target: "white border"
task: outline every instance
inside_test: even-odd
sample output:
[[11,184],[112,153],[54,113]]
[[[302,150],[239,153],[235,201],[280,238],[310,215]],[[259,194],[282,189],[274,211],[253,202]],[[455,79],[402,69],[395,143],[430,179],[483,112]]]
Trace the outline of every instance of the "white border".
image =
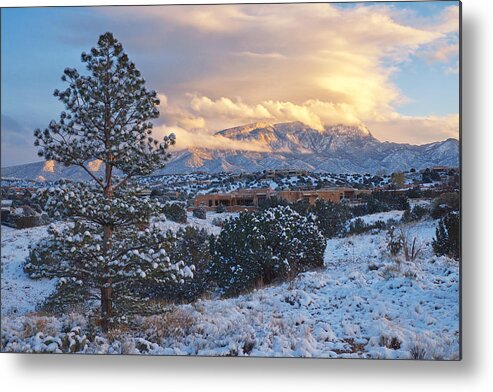
[[[493,131],[491,115],[493,55],[491,41],[493,37],[493,2],[481,0],[463,0],[463,121],[462,136],[463,158],[463,362],[415,362],[275,359],[187,358],[153,357],[121,357],[18,355],[0,354],[0,384],[4,391],[38,391],[47,389],[55,391],[137,391],[148,392],[173,390],[186,391],[212,391],[255,390],[311,392],[340,390],[375,391],[488,391],[493,383],[492,369],[493,355],[492,339],[493,323],[493,257],[491,257],[493,225],[492,207]],[[49,1],[0,0],[0,6],[85,5],[138,4],[138,1]],[[140,4],[164,4],[173,2],[146,0]],[[180,0],[174,2],[199,4],[208,2]],[[219,3],[228,1],[214,0]]]

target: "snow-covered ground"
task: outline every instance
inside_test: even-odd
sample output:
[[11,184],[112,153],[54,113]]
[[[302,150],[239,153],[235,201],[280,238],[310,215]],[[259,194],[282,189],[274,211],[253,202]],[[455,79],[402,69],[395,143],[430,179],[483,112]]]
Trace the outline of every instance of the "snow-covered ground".
[[28,245],[36,242],[46,234],[46,226],[19,230],[1,225],[1,312],[2,316],[10,314],[22,314],[33,311],[38,302],[53,292],[56,281],[47,279],[37,280],[30,279],[24,272],[22,267],[28,254]]
[[[43,228],[18,231],[2,228],[2,328],[2,349],[6,351],[51,351],[64,350],[66,342],[79,341],[76,351],[104,353],[134,353],[180,355],[227,355],[392,358],[434,358],[455,359],[459,358],[459,270],[457,262],[444,257],[436,257],[432,254],[431,241],[435,233],[435,221],[429,220],[404,227],[411,240],[415,236],[423,251],[416,261],[393,260],[387,254],[385,247],[385,233],[357,235],[328,241],[323,269],[302,274],[293,281],[261,289],[240,297],[218,300],[200,300],[193,304],[173,307],[169,314],[142,318],[134,332],[122,331],[111,336],[82,339],[87,321],[81,315],[69,315],[61,319],[21,314],[32,310],[37,302],[46,296],[54,286],[52,282],[31,281],[23,273],[21,267],[28,243],[43,234]],[[191,224],[204,226],[208,230],[217,230],[210,222],[217,214],[210,213],[206,221],[189,218]],[[63,341],[63,332],[75,327],[71,336]],[[8,308],[20,302],[15,316]],[[387,218],[398,218],[397,213],[388,213]],[[23,285],[32,287],[19,292]],[[167,221],[163,226],[177,226]],[[4,300],[8,304],[4,311]]]

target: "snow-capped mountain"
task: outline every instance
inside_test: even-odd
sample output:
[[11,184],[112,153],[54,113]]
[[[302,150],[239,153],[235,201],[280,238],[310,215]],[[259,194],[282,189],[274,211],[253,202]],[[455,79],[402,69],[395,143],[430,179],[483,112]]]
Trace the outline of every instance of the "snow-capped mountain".
[[174,173],[186,173],[193,170],[211,172],[229,171],[236,172],[253,172],[268,169],[305,169],[310,171],[340,173],[375,173],[381,171],[389,173],[395,171],[424,168],[439,165],[455,167],[459,166],[459,142],[455,138],[423,145],[415,145],[378,141],[366,127],[358,127],[339,125],[326,127],[323,132],[313,129],[299,122],[277,124],[256,123],[224,130],[216,134],[236,141],[249,142],[260,148],[259,152],[235,150],[213,150],[205,148],[194,148],[176,152],[172,160],[159,174]]
[[[310,171],[340,173],[369,173],[402,171],[412,168],[419,169],[439,165],[455,167],[459,166],[459,141],[453,139],[422,145],[415,145],[378,141],[367,128],[341,125],[329,126],[322,131],[311,128],[299,122],[273,124],[267,123],[255,123],[223,130],[216,133],[217,136],[254,145],[258,151],[248,151],[236,149],[221,149],[197,148],[179,149],[179,139],[176,146],[171,150],[172,158],[164,169],[159,170],[156,174],[189,173],[195,171],[201,171],[215,173],[224,171],[233,172],[254,172],[269,169],[304,169]],[[54,162],[39,162],[24,165],[2,168],[1,175],[5,177],[11,177],[48,180],[55,180],[61,178],[84,179],[90,178],[81,168],[64,166]],[[103,168],[98,161],[92,161],[89,166],[95,174],[102,175]]]

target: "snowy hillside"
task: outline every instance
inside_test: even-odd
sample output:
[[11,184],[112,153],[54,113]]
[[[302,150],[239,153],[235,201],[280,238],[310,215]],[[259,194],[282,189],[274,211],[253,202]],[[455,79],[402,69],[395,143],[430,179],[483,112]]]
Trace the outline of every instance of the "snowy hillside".
[[[44,227],[19,231],[2,228],[2,351],[58,351],[66,343],[75,351],[101,353],[136,353],[176,355],[223,355],[385,358],[412,358],[457,359],[459,354],[459,263],[445,257],[434,257],[430,244],[435,232],[436,221],[426,220],[404,227],[409,235],[416,236],[424,250],[416,262],[396,262],[388,256],[385,247],[385,231],[328,240],[325,256],[325,267],[317,271],[305,273],[290,282],[263,288],[237,298],[200,300],[190,305],[173,306],[168,314],[139,318],[133,329],[113,333],[111,337],[95,336],[90,332],[88,322],[83,315],[71,314],[61,318],[28,315],[38,303],[53,289],[53,281],[32,281],[25,276],[21,267],[29,243],[43,235]],[[190,219],[191,225],[198,225],[216,233],[220,229],[210,223],[215,214],[210,214],[207,221]],[[368,220],[399,218],[401,212],[396,212],[364,217]],[[161,229],[176,229],[180,224],[159,221]]]

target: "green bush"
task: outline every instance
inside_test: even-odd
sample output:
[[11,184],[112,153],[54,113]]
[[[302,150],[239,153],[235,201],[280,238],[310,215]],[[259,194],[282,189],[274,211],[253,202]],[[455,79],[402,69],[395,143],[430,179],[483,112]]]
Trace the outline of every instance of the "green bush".
[[161,212],[165,214],[166,218],[172,221],[179,223],[187,223],[187,215],[186,210],[183,204],[181,203],[166,203],[163,208]]
[[312,217],[301,215],[288,206],[280,206],[262,211],[241,214],[236,218],[227,220],[218,238],[212,241],[213,257],[212,273],[218,285],[226,295],[234,295],[251,289],[260,284],[267,284],[279,280],[284,280],[301,272],[323,266],[323,258],[326,241]]
[[276,197],[271,197],[263,200],[259,202],[259,208],[260,210],[264,210],[275,207],[282,206],[286,206],[290,204],[286,201],[282,199],[280,199]]
[[325,201],[317,200],[314,206],[309,210],[316,218],[316,222],[323,235],[327,238],[342,236],[347,233],[347,229],[348,223],[352,216],[349,208],[343,205]]
[[368,214],[369,214],[394,210],[404,210],[409,209],[410,206],[406,197],[398,194],[395,192],[373,192],[368,198],[367,202]]
[[458,212],[450,212],[440,220],[436,229],[436,236],[433,240],[432,244],[435,254],[439,256],[446,255],[455,259],[459,259],[460,255],[460,218]]
[[408,209],[404,211],[404,213],[402,217],[402,221],[405,223],[414,222],[418,221],[424,218],[430,212],[428,208],[419,205],[415,205],[412,209]]
[[381,230],[386,228],[387,226],[386,222],[382,221],[383,220],[378,220],[372,223],[365,223],[363,219],[357,218],[350,223],[348,233],[351,234],[361,234],[375,230]]
[[226,207],[223,205],[218,205],[216,208],[216,213],[223,213],[227,211]]
[[393,210],[406,210],[410,208],[407,197],[391,191],[386,192],[381,191],[373,192],[369,195],[364,195],[362,199],[363,204],[351,207],[351,210],[354,216],[361,216],[381,212],[385,212]]

